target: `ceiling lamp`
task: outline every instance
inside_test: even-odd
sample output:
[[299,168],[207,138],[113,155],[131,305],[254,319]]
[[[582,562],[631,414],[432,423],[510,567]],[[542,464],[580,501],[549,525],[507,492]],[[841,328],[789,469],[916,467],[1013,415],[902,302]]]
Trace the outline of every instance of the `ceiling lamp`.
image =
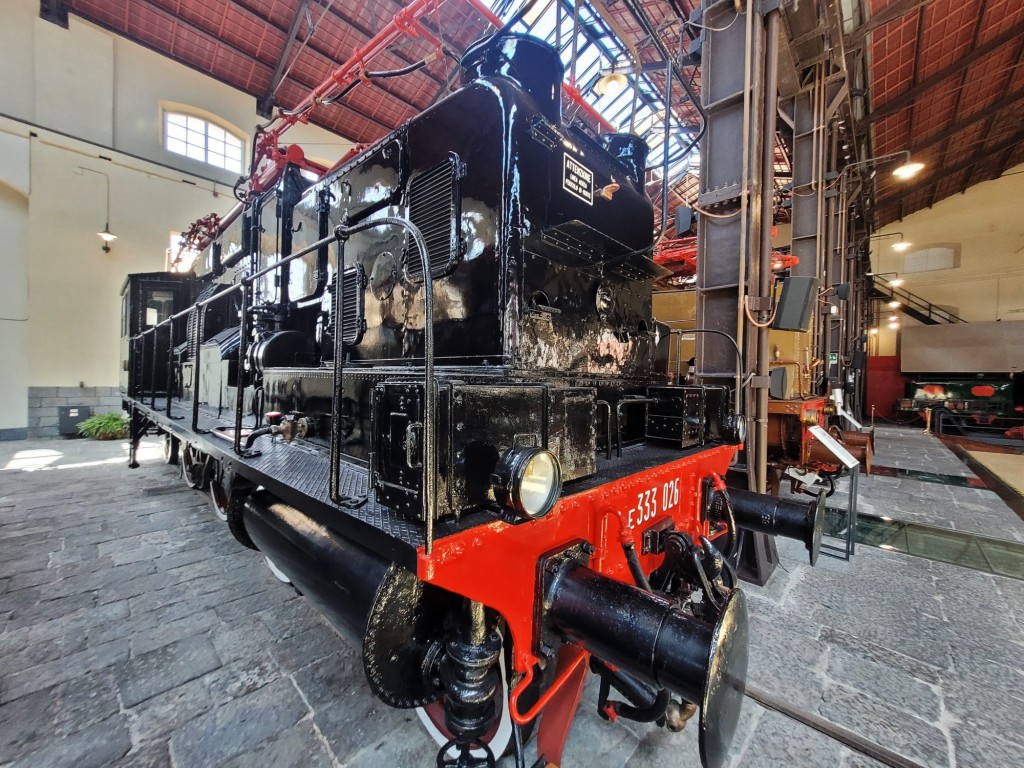
[[923,163],[919,162],[912,162],[908,161],[897,167],[893,170],[892,175],[898,179],[903,180],[908,180],[914,177],[925,167]]
[[600,96],[616,96],[624,90],[628,85],[628,79],[625,74],[618,72],[610,72],[600,77],[594,87],[595,92]]
[[914,245],[910,242],[902,240],[892,244],[892,249],[898,252],[904,252],[910,249]]

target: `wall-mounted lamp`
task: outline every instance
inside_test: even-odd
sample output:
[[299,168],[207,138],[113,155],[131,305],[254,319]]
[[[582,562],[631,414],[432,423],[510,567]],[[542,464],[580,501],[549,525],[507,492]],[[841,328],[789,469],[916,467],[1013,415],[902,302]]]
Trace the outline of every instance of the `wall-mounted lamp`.
[[901,302],[894,300],[887,303],[887,306],[892,309],[896,309],[901,306]]
[[917,175],[920,171],[924,169],[925,165],[920,162],[910,162],[908,153],[908,160],[893,170],[892,175],[899,180],[908,180]]
[[903,279],[899,277],[899,273],[895,272],[885,272],[881,273],[873,272],[868,272],[865,274],[869,277],[879,277],[884,279],[891,275],[893,279],[886,280],[891,287],[899,287],[904,283]]
[[877,157],[865,159],[845,166],[841,172],[845,174],[849,170],[856,167],[869,164],[885,162],[899,158],[903,158],[903,162],[893,170],[893,176],[900,180],[909,180],[918,174],[926,166],[922,163],[912,161],[909,150],[901,150]]
[[877,239],[885,239],[898,237],[900,239],[896,242],[891,244],[891,248],[898,252],[904,252],[910,249],[914,244],[905,240],[902,232],[896,232],[887,234],[873,235],[869,236],[866,240]]
[[110,231],[109,221],[110,219],[110,186],[109,177],[106,173],[87,167],[79,166],[79,170],[90,172],[103,176],[105,180],[106,190],[106,216],[104,229],[96,234],[103,240],[102,251],[108,254],[111,250],[110,243],[118,237]]

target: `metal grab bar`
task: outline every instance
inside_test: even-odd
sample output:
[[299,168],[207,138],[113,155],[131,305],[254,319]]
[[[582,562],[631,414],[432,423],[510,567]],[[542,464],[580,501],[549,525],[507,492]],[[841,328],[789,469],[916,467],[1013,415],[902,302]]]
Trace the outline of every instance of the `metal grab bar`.
[[174,326],[172,321],[168,325],[168,345],[167,368],[166,395],[166,403],[165,414],[169,419],[172,415],[171,407],[172,399],[173,380],[174,334]]
[[415,244],[422,266],[424,299],[424,380],[425,384],[424,457],[421,486],[424,505],[425,541],[425,554],[431,554],[436,500],[436,394],[434,376],[434,337],[432,281],[430,277],[429,253],[421,231],[407,219],[395,216],[387,216],[350,226],[339,225],[335,228],[333,237],[340,241],[337,269],[334,280],[333,310],[334,322],[334,395],[332,406],[331,444],[329,475],[329,493],[333,502],[340,503],[341,421],[341,405],[344,397],[343,370],[344,347],[342,329],[342,316],[345,243],[353,234],[382,226],[397,226],[406,228]]
[[178,319],[187,315],[192,311],[198,308],[204,308],[232,294],[263,276],[279,269],[290,262],[324,246],[337,239],[336,235],[332,234],[313,243],[298,251],[280,259],[267,267],[241,279],[238,283],[231,285],[227,289],[196,303],[132,337],[130,339],[141,338]]
[[[245,365],[248,349],[248,317],[249,311],[248,302],[250,293],[249,285],[243,282],[243,288],[241,292],[238,363],[236,377],[236,396],[233,443],[233,449],[236,455],[244,455],[248,453],[251,444],[248,439],[243,449],[241,438],[243,415],[243,406],[245,386]],[[259,427],[258,422],[255,427]]]
[[205,328],[205,322],[207,306],[205,305],[199,308],[196,325],[196,336],[193,359],[194,370],[193,375],[192,410],[192,432],[200,433],[198,425],[200,396],[200,377],[201,367],[200,362],[203,339]]
[[652,403],[657,403],[658,399],[646,397],[627,396],[622,398],[617,401],[615,411],[616,445],[616,457],[621,459],[622,453],[622,410],[624,406],[641,405],[647,406]]

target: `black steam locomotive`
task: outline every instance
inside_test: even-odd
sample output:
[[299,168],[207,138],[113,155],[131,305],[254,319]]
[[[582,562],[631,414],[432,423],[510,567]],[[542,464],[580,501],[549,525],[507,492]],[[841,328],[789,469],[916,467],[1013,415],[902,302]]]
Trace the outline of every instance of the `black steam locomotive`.
[[472,46],[462,58],[463,87],[313,184],[289,165],[275,188],[252,199],[188,274],[130,275],[124,290],[124,384],[134,447],[149,429],[164,433],[168,461],[181,460],[186,483],[209,488],[213,505],[240,543],[262,552],[278,577],[291,582],[360,648],[372,692],[394,707],[416,708],[441,743],[436,764],[487,765],[513,746],[521,754],[522,729],[539,720],[538,754],[557,764],[587,671],[602,677],[600,712],[680,729],[698,708],[702,762],[721,766],[738,716],[747,661],[745,600],[729,560],[742,527],[802,538],[815,559],[821,536],[821,506],[788,504],[729,489],[722,480],[744,436],[727,387],[680,385],[667,374],[668,330],[651,315],[651,284],[665,272],[651,260],[653,211],[643,187],[647,146],[633,135],[594,136],[561,122],[562,67],[556,51],[532,37],[503,33]]

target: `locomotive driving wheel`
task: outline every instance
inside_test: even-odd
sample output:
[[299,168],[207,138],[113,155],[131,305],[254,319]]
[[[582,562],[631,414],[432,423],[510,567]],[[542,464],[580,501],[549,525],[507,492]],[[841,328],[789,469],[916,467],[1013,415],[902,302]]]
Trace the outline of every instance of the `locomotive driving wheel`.
[[209,457],[187,443],[181,452],[181,458],[182,476],[186,485],[190,488],[197,490],[205,490],[209,481],[208,472],[208,465]]
[[230,500],[227,492],[214,465],[208,472],[209,478],[208,482],[209,486],[208,490],[210,505],[215,514],[221,521],[226,522],[228,518],[227,513]]

